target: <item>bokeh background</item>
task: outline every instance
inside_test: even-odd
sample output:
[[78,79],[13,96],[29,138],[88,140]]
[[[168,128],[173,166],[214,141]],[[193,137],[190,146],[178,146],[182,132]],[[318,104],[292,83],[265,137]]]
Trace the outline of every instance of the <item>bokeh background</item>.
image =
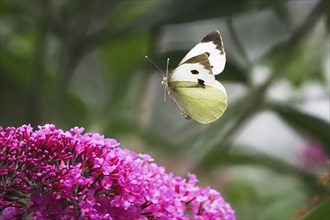
[[[184,176],[191,171],[198,175],[201,186],[210,186],[218,190],[236,211],[238,219],[329,219],[329,136],[330,132],[329,121],[329,35],[330,17],[329,2],[321,0],[305,0],[287,1],[281,0],[207,1],[144,0],[130,1],[85,1],[53,0],[43,1],[21,0],[0,0],[0,57],[0,93],[0,125],[4,127],[30,124],[36,128],[39,124],[52,123],[64,130],[77,126],[115,138],[121,143],[121,147],[149,154],[169,172]],[[145,58],[146,54],[165,71],[166,59],[170,57],[170,69],[174,69],[183,56],[207,34],[214,30],[220,30],[227,55],[227,62],[224,72],[216,78],[228,89],[228,109],[220,119],[208,126],[184,119],[170,97],[165,104],[163,98],[162,74]]]

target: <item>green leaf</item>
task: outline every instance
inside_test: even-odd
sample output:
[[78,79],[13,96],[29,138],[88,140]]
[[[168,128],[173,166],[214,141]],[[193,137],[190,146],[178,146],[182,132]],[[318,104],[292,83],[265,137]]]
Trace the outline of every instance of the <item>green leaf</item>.
[[271,105],[271,109],[275,111],[286,123],[290,125],[295,129],[301,132],[301,133],[321,142],[327,148],[330,153],[330,147],[329,143],[330,139],[330,124],[324,120],[315,116],[311,115],[291,106],[282,104],[273,104]]
[[238,64],[234,63],[229,60],[227,60],[224,71],[220,74],[215,76],[218,81],[228,81],[239,82],[245,84],[247,84],[248,81],[247,72],[238,66]]
[[297,168],[297,167],[286,162],[279,158],[268,155],[263,153],[257,152],[248,147],[243,145],[244,146],[239,146],[231,147],[234,149],[238,147],[240,150],[228,152],[223,150],[225,146],[219,147],[217,151],[213,151],[212,155],[207,159],[199,169],[193,172],[199,173],[203,173],[203,175],[207,175],[210,172],[221,169],[221,167],[245,166],[258,167],[262,169],[268,169],[267,173],[272,171],[277,174],[284,175],[300,180],[306,188],[305,189],[305,193],[308,193],[309,195],[322,194],[328,190],[319,186],[318,181],[318,177],[314,174],[311,173],[306,170]]
[[111,16],[112,18],[113,19],[109,22],[116,23],[120,23],[118,24],[129,22],[143,16],[149,12],[150,11],[152,11],[155,6],[161,2],[149,1],[132,1],[130,2],[124,2],[128,4],[122,4],[121,9],[122,10],[117,10],[115,14]]
[[326,26],[329,32],[330,30],[330,12],[329,7],[330,9],[330,5],[329,1],[326,1],[327,6],[325,7],[324,8],[326,16],[326,24],[327,24]]
[[310,83],[311,81],[322,82],[325,80],[325,75],[322,67],[324,58],[328,52],[324,45],[326,43],[326,39],[322,37],[316,40],[312,38],[307,39],[298,47],[292,51],[286,52],[288,46],[288,42],[284,42],[275,46],[264,56],[263,60],[268,64],[271,69],[276,69],[279,64],[283,61],[283,57],[288,60],[286,67],[281,74],[294,86],[299,87],[306,83]]
[[124,72],[129,72],[133,70],[144,58],[146,50],[150,41],[149,31],[143,31],[136,33],[132,34],[128,34],[118,39],[110,41],[102,48],[101,55],[103,60],[102,64],[105,64],[109,74],[111,75],[110,79],[121,77]]
[[1,33],[0,60],[0,67],[1,73],[6,74],[8,78],[12,79],[23,86],[27,86],[31,83],[32,77],[32,70],[37,42],[37,31],[35,26],[26,26],[30,28],[25,28],[19,31],[14,31],[11,29],[15,29],[15,22],[10,19],[3,19],[6,21],[1,21]]
[[281,20],[284,25],[287,25],[287,28],[291,28],[288,26],[290,23],[290,17],[289,8],[287,6],[287,2],[285,1],[273,1],[274,3],[273,11],[274,11],[278,18],[279,19]]
[[15,80],[8,77],[9,74],[5,75],[1,70],[0,79],[0,102],[1,100],[0,107],[0,125],[4,127],[9,126],[19,126],[24,123],[32,123],[27,120],[27,110],[26,106],[28,105],[28,91],[27,87],[23,86]]
[[[180,23],[196,21],[222,17],[229,16],[246,11],[254,10],[258,10],[266,8],[274,7],[274,5],[278,5],[277,1],[252,0],[240,1],[238,5],[236,2],[230,1],[200,1],[189,1],[188,5],[186,1],[174,1],[172,7],[171,11],[172,15],[168,21],[172,23]],[[182,10],[183,7],[186,10]]]
[[[251,219],[257,215],[257,211],[252,207],[260,204],[256,204],[260,200],[260,196],[257,191],[255,185],[255,184],[250,181],[245,180],[241,180],[239,181],[235,181],[231,182],[230,187],[227,187],[225,191],[223,192],[226,199],[226,200],[230,201],[231,206],[233,206],[235,210],[237,217],[242,219],[245,218],[249,218]],[[251,201],[255,201],[252,204]]]
[[77,125],[81,126],[86,127],[90,124],[90,117],[91,115],[86,105],[81,98],[74,94],[70,94],[66,96],[65,104],[64,102],[65,113],[63,116],[64,119],[66,124],[70,127],[76,126]]
[[[162,137],[158,134],[152,130],[143,128],[131,121],[126,120],[122,119],[115,119],[111,121],[108,121],[103,133],[111,135],[113,137],[119,138],[120,137],[124,138],[131,137],[139,138],[138,140],[142,141],[144,148],[151,148],[151,150],[156,150],[169,155],[173,155],[173,152],[178,149],[176,146],[171,144],[166,138]],[[121,146],[124,148],[129,148],[138,144],[134,143],[131,143],[131,146]]]
[[13,81],[17,84],[23,87],[27,88],[31,82],[32,77],[31,72],[31,68],[32,64],[31,58],[29,57],[18,55],[14,53],[6,48],[3,48],[1,45],[0,50],[0,66],[1,74],[3,74],[9,79]]
[[306,214],[302,217],[301,216],[300,220],[329,220],[330,206],[330,199],[326,199],[328,200],[322,202],[311,210],[311,211]]

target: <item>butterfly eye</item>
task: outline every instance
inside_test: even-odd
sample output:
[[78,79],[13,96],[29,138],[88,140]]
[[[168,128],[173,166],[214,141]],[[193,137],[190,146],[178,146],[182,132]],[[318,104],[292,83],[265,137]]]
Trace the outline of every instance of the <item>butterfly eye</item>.
[[205,53],[209,58],[210,54],[209,52],[205,52]]
[[194,74],[198,74],[200,72],[196,70],[191,70],[191,73]]

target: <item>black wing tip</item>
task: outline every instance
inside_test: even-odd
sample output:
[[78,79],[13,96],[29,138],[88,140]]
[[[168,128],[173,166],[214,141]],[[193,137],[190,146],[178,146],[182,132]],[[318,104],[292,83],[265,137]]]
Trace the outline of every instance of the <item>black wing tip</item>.
[[212,42],[216,45],[218,49],[222,49],[223,47],[223,43],[221,35],[219,31],[220,30],[216,30],[214,31],[213,31],[204,37],[201,42]]

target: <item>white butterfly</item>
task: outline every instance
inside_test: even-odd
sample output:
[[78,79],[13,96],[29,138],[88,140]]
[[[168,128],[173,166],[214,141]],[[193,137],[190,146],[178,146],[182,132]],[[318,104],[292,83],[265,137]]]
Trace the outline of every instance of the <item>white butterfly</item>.
[[214,75],[216,75],[222,72],[225,66],[226,58],[222,39],[219,31],[214,31],[204,37],[201,42],[191,49],[181,61],[176,69],[163,78],[162,84],[164,84],[168,94],[171,96],[178,106],[187,120],[191,118],[201,123],[206,124],[210,123],[218,119],[224,112],[227,106],[227,96],[226,91],[222,84],[216,80]]

